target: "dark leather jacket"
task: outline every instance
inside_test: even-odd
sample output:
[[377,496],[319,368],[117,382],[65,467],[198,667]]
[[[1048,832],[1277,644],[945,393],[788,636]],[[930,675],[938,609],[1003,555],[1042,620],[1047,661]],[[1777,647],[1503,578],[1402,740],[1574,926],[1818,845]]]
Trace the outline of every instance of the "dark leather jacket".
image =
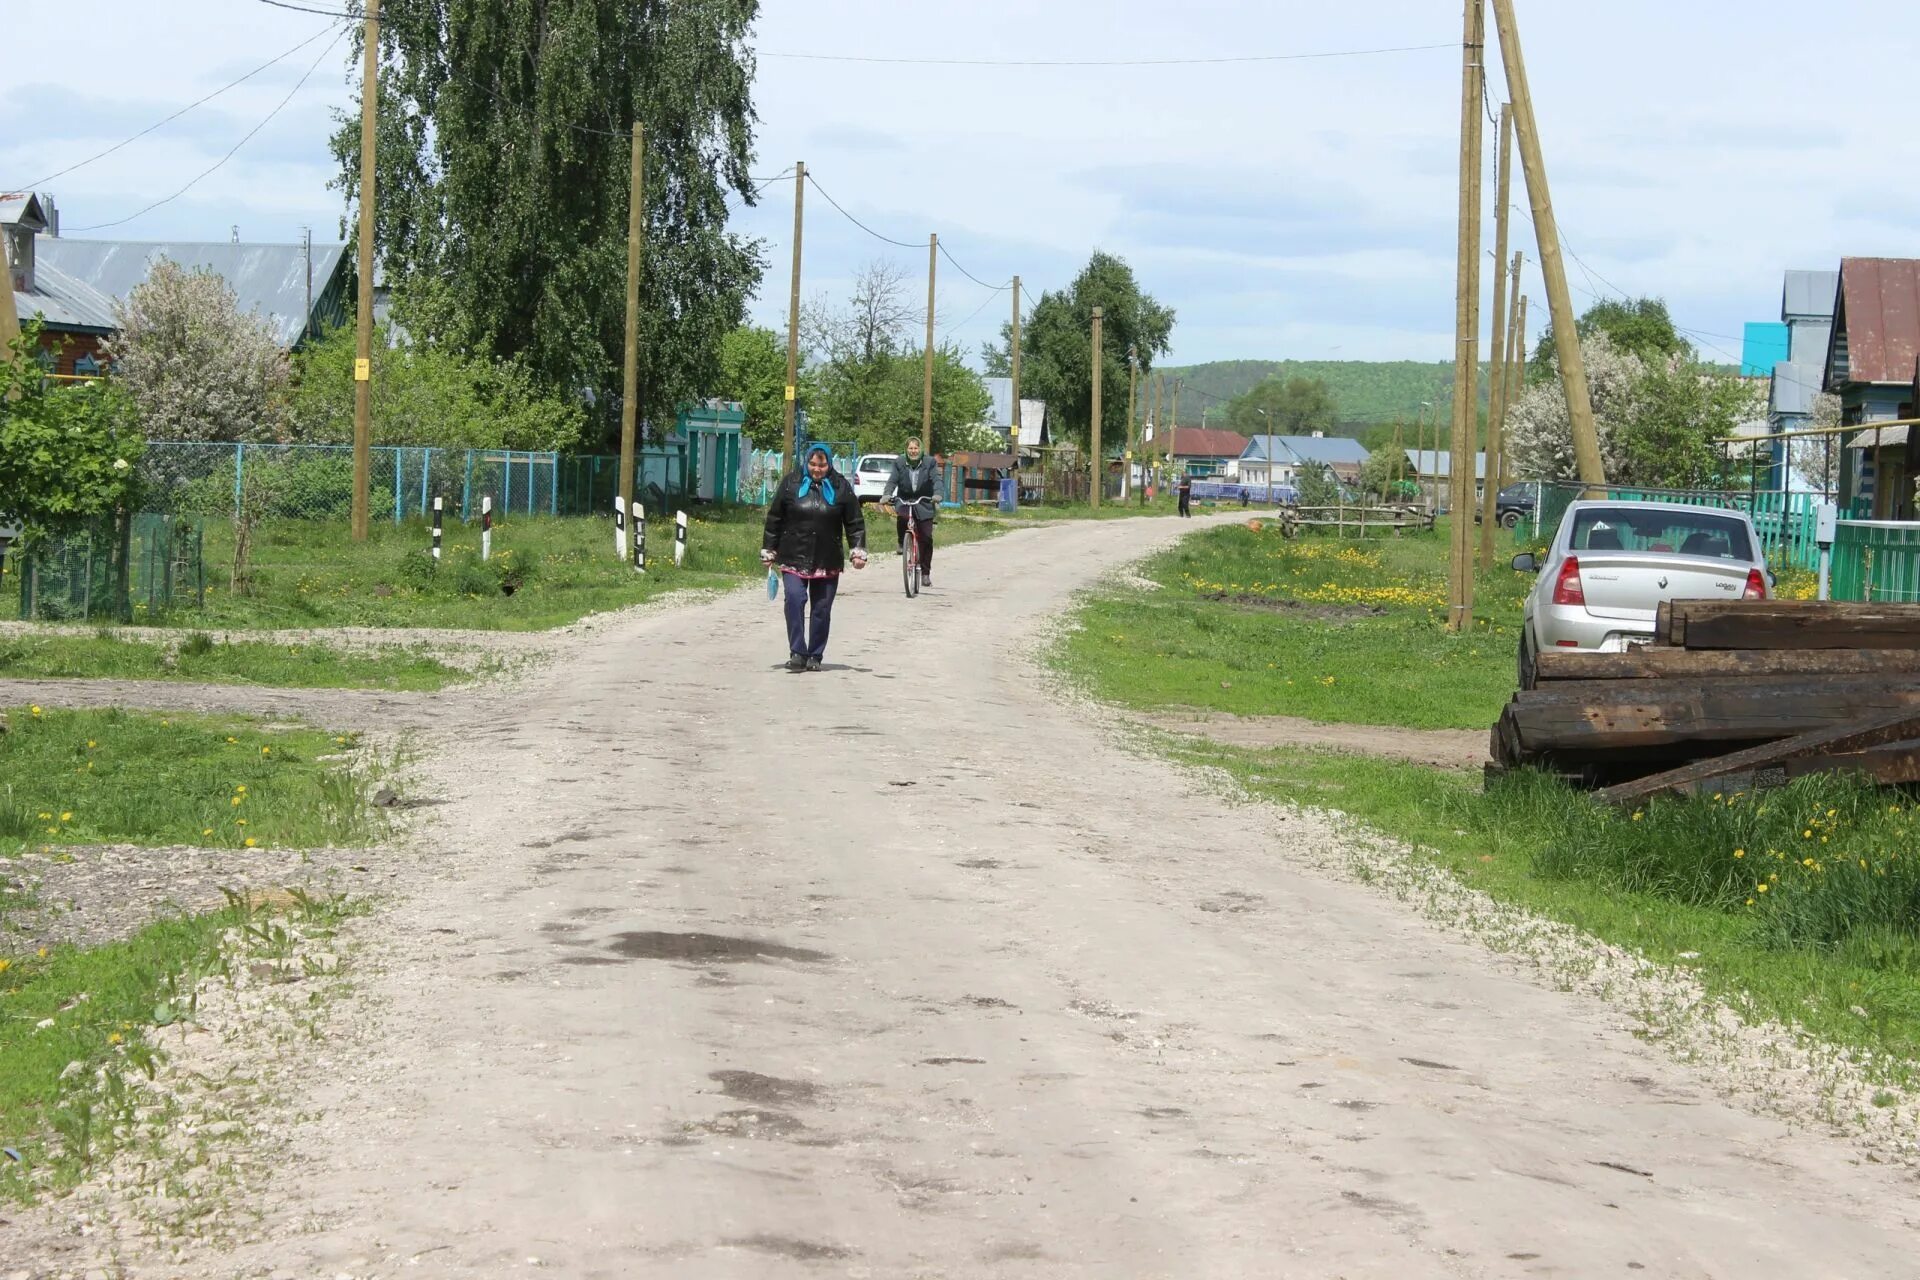
[[893,501],[897,498],[901,506],[916,506],[916,519],[928,520],[936,517],[938,504],[939,464],[929,455],[923,454],[918,463],[911,463],[904,454],[894,460],[891,474],[882,497],[882,501]]
[[[845,564],[843,545],[864,551],[866,544],[865,518],[851,481],[834,470],[802,496],[800,489],[807,473],[802,468],[786,475],[767,510],[762,549],[774,551],[776,565],[805,573],[842,570]],[[830,486],[835,497],[831,504],[826,500],[824,490]]]

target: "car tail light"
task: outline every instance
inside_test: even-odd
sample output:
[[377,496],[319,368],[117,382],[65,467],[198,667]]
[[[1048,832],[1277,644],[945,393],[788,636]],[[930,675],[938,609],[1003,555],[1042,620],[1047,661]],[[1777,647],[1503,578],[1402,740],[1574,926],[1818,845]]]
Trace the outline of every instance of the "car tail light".
[[1750,568],[1742,598],[1748,600],[1767,600],[1767,586],[1763,575],[1760,570]]
[[1584,591],[1577,558],[1568,557],[1563,563],[1558,575],[1552,595],[1552,603],[1556,605],[1570,605],[1585,606]]

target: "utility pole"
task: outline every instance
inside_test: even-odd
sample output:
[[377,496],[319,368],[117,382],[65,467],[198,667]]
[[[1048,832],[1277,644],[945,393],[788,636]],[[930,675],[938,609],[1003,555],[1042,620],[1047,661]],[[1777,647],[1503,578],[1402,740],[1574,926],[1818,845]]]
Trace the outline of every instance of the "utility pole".
[[1010,351],[1011,355],[1011,403],[1010,450],[1013,455],[1016,469],[1018,464],[1022,423],[1021,391],[1020,386],[1021,362],[1021,278],[1016,275],[1012,282],[1012,319]]
[[924,363],[923,420],[922,444],[924,453],[931,457],[933,450],[932,429],[933,419],[934,350],[935,336],[935,291],[938,245],[937,234],[932,234],[929,241],[928,295],[926,317],[927,333]]
[[806,182],[805,163],[796,161],[795,178],[796,189],[793,239],[786,382],[784,388],[784,438],[781,468],[783,473],[795,464],[794,454],[796,421],[804,197]]
[[1456,353],[1450,443],[1450,591],[1448,629],[1457,632],[1467,627],[1471,617],[1473,523],[1471,513],[1474,438],[1477,433],[1480,222],[1479,177],[1481,162],[1481,73],[1483,0],[1465,0],[1464,15],[1456,314]]
[[1500,108],[1497,153],[1495,264],[1489,353],[1491,357],[1489,410],[1479,544],[1479,565],[1482,572],[1491,571],[1494,561],[1494,534],[1497,492],[1497,460],[1502,447],[1501,430],[1505,399],[1505,362],[1507,354],[1507,251],[1509,239],[1509,221],[1512,118],[1510,103]]
[[1091,408],[1091,441],[1092,463],[1090,501],[1093,508],[1098,509],[1101,502],[1104,474],[1102,451],[1102,362],[1103,340],[1103,307],[1095,306],[1092,311]]
[[[1507,391],[1503,408],[1509,412],[1518,399],[1522,387],[1524,370],[1527,361],[1526,344],[1528,298],[1519,293],[1520,279],[1520,255],[1516,252],[1513,282],[1515,320],[1510,331],[1510,355],[1507,364]],[[1501,461],[1501,480],[1503,485],[1509,481],[1503,422],[1503,443]]]
[[376,190],[376,127],[378,92],[379,26],[380,0],[367,0],[363,32],[364,54],[363,65],[359,235],[357,267],[357,318],[353,452],[353,486],[351,502],[351,537],[356,542],[366,541],[370,534],[371,424],[371,374],[374,274],[374,221]]
[[1126,445],[1123,457],[1122,488],[1121,496],[1123,500],[1131,498],[1133,490],[1132,477],[1133,461],[1136,451],[1135,415],[1136,411],[1136,390],[1138,371],[1137,348],[1129,343],[1128,352],[1129,382],[1128,404],[1126,420]]
[[1546,286],[1562,381],[1570,416],[1579,479],[1597,489],[1605,486],[1605,475],[1566,274],[1512,0],[1493,0],[1509,91],[1538,241],[1539,262]]
[[630,205],[628,222],[626,320],[620,454],[615,484],[616,510],[621,513],[630,512],[633,495],[638,393],[637,363],[644,201],[644,126],[636,120],[632,126],[630,161]]
[[18,339],[20,331],[13,290],[13,279],[6,236],[0,233],[0,363],[12,363],[12,344]]
[[[1162,417],[1162,411],[1165,375],[1154,375],[1150,385],[1151,395],[1151,405],[1149,411],[1149,424],[1153,429],[1154,435],[1153,445],[1158,448],[1160,434],[1164,428]],[[1143,488],[1142,503],[1146,499]],[[1154,469],[1159,472],[1158,463]],[[1143,449],[1143,454],[1151,451]]]

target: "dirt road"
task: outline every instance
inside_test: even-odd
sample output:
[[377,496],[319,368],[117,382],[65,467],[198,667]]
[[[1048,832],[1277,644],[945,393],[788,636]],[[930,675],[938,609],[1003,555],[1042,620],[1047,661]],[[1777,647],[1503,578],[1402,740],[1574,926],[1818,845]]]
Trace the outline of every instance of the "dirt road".
[[775,606],[750,593],[604,630],[548,673],[447,726],[420,790],[447,803],[418,839],[438,873],[380,923],[361,994],[342,1016],[364,1029],[313,1049],[295,1161],[274,1183],[261,1244],[189,1264],[193,1275],[707,1277],[1850,1277],[1912,1276],[1917,1200],[1903,1174],[1862,1163],[1846,1144],[1745,1113],[1627,1031],[1618,1011],[1533,985],[1474,944],[1441,934],[1374,892],[1311,872],[1307,850],[1341,838],[1313,818],[1225,806],[1198,782],[1124,750],[1083,710],[1048,698],[1017,654],[1072,591],[1176,531],[1171,521],[1054,527],[942,553],[937,589],[908,603],[888,560],[847,583],[825,674],[788,676]]

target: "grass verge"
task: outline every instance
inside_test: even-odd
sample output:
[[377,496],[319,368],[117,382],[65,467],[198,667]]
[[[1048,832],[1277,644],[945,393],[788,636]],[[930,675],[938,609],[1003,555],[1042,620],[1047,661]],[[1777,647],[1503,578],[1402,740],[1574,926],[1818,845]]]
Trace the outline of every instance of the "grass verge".
[[364,843],[378,833],[378,819],[367,803],[367,780],[339,763],[358,739],[300,727],[181,714],[164,716],[123,711],[48,711],[26,706],[9,711],[10,730],[0,740],[0,857],[77,844],[116,843],[237,848],[273,846],[312,847]]
[[1181,762],[1222,769],[1257,799],[1336,811],[1415,848],[1468,886],[1661,962],[1684,967],[1746,1017],[1799,1024],[1829,1043],[1871,1052],[1895,1082],[1911,1084],[1920,1050],[1920,855],[1912,836],[1916,811],[1909,800],[1844,779],[1815,777],[1757,798],[1658,801],[1635,813],[1615,813],[1547,778],[1519,775],[1483,792],[1477,775],[1294,749],[1245,749],[1167,738],[1165,750]]
[[1078,614],[1079,626],[1062,639],[1060,661],[1098,699],[1141,710],[1178,706],[1256,715],[1288,715],[1328,722],[1429,728],[1482,728],[1492,723],[1513,688],[1520,604],[1531,580],[1505,569],[1481,576],[1473,628],[1455,635],[1444,627],[1447,545],[1443,533],[1353,544],[1320,538],[1285,539],[1270,521],[1257,530],[1238,525],[1199,533],[1145,562],[1139,572],[1157,587],[1118,587],[1096,593]]
[[168,680],[223,684],[250,684],[289,688],[375,688],[433,692],[471,677],[422,651],[395,646],[346,651],[320,644],[280,645],[254,641],[218,642],[197,632],[178,644],[125,639],[106,629],[93,636],[0,636],[0,678]]
[[[376,523],[365,543],[354,543],[341,522],[285,520],[266,523],[254,535],[248,591],[233,592],[220,568],[232,560],[232,529],[222,522],[208,525],[204,551],[210,579],[204,611],[181,607],[154,618],[137,609],[135,622],[210,628],[401,627],[520,631],[549,629],[682,590],[731,588],[758,575],[764,510],[748,507],[704,507],[691,512],[685,564],[674,565],[674,524],[656,519],[649,526],[647,571],[643,576],[615,557],[611,522],[600,518],[508,517],[495,522],[491,560],[480,560],[478,524],[448,526],[439,563],[429,555],[430,533],[424,522]],[[941,524],[942,546],[996,536],[998,529],[973,522],[953,521]],[[876,549],[892,544],[890,529],[870,538]]]
[[[267,954],[288,950],[289,927],[235,894],[222,911],[156,922],[126,940],[88,949],[55,948],[20,957],[0,958],[0,1147],[0,1200],[29,1201],[39,1192],[60,1190],[77,1183],[90,1166],[139,1134],[137,1076],[154,1074],[160,1062],[147,1037],[153,1029],[193,1019],[200,980],[227,967],[226,940],[238,929]],[[295,892],[287,914],[302,938],[322,937],[352,908],[342,899],[317,900]],[[150,1130],[167,1118],[148,1116],[144,1125]]]

